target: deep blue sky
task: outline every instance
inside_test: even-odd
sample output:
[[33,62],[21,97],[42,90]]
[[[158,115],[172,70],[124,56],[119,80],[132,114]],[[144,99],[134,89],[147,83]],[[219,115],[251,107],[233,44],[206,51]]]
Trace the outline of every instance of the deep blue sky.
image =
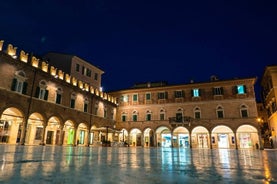
[[276,64],[277,42],[277,7],[275,1],[246,1],[242,0],[236,1],[219,0],[215,1],[202,0],[158,1],[128,0],[124,1],[116,0],[93,0],[82,1],[70,0],[14,1],[1,1],[0,20],[0,38],[22,50],[40,55],[50,51],[73,54],[103,69],[106,73],[102,76],[104,90],[107,91],[128,88],[139,82],[156,81],[167,81],[171,84],[187,83],[192,79],[197,82],[208,81],[211,75],[216,75],[221,79],[230,79],[236,77],[256,77],[260,78],[266,65]]

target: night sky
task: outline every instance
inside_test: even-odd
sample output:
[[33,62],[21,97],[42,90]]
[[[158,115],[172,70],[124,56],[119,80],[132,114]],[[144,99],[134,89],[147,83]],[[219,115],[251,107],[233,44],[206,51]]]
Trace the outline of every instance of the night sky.
[[188,83],[192,79],[196,82],[209,81],[211,75],[216,75],[221,79],[227,79],[249,77],[258,77],[257,88],[260,82],[260,78],[266,65],[276,64],[277,42],[277,4],[273,1],[247,1],[243,0],[235,1],[228,1],[224,0],[214,1],[203,0],[157,1],[130,0],[126,1],[114,0],[89,0],[85,1],[61,0],[50,1],[46,0],[38,1],[33,0],[21,1],[1,1],[0,20],[0,39],[5,40],[5,44],[10,43],[22,50],[38,55],[42,55],[50,51],[75,55],[97,66],[105,71],[102,80],[104,91],[110,91],[132,87],[136,83],[152,81],[166,81],[170,84]]

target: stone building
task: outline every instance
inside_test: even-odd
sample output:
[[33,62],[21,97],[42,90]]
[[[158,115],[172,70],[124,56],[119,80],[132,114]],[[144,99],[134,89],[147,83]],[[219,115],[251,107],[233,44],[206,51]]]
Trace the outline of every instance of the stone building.
[[41,60],[22,51],[17,56],[17,48],[8,43],[6,51],[3,48],[4,41],[0,41],[0,133],[0,143],[36,145],[42,144],[59,145],[88,145],[110,139],[113,135],[110,131],[105,132],[100,130],[109,127],[113,127],[115,123],[116,109],[115,98],[103,92],[99,89],[100,85],[102,70],[98,69],[94,70],[99,72],[97,83],[90,85],[89,81],[83,82],[77,75],[72,76],[70,73],[66,73],[61,69],[59,69],[45,61]]
[[262,91],[262,100],[267,113],[268,118],[268,122],[271,133],[270,141],[272,141],[272,146],[276,148],[277,142],[276,134],[277,126],[277,108],[276,104],[277,100],[276,101],[277,93],[277,66],[267,66],[264,71],[263,76],[261,81]]
[[117,128],[121,129],[120,140],[125,141],[134,146],[151,146],[174,147],[209,148],[255,148],[260,147],[260,132],[259,125],[257,121],[257,108],[255,98],[254,85],[257,78],[250,78],[226,80],[218,80],[216,76],[212,76],[210,81],[198,83],[191,82],[191,83],[176,85],[168,85],[166,82],[138,84],[132,88],[108,93],[117,98],[118,104],[116,120],[117,124]]

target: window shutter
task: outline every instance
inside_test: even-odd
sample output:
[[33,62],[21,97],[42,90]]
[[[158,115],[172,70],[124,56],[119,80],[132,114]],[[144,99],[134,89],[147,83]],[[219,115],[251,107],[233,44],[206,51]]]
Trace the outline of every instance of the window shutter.
[[193,89],[191,89],[191,97],[194,97],[193,93]]
[[246,85],[243,85],[244,89],[244,93],[247,93]]
[[22,94],[26,94],[27,92],[27,88],[28,84],[29,83],[25,82],[23,84]]
[[221,93],[223,95],[224,95],[224,91],[223,87],[220,87]]
[[181,92],[182,93],[182,97],[185,97],[185,94],[183,89]]
[[47,100],[48,99],[48,95],[49,91],[47,90],[45,90],[44,100]]
[[203,89],[199,89],[199,96],[202,96],[203,91],[202,93]]
[[57,104],[60,104],[61,100],[61,94],[57,94],[56,101]]
[[36,88],[35,97],[38,98],[39,97],[40,87],[38,87]]
[[233,94],[237,94],[238,93],[237,86],[233,86],[232,92]]
[[14,78],[12,81],[11,90],[14,91],[16,90],[17,81],[18,80]]
[[165,92],[165,99],[168,99],[168,92]]

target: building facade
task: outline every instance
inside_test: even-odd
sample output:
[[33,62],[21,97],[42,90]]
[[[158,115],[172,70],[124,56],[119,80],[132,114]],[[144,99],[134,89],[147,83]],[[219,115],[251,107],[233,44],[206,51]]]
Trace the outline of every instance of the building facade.
[[196,148],[257,148],[261,146],[259,125],[257,121],[257,108],[255,98],[254,85],[257,78],[251,78],[227,80],[218,80],[215,76],[211,76],[211,81],[200,83],[192,83],[177,85],[168,85],[164,82],[158,83],[148,83],[136,85],[132,88],[108,93],[117,98],[118,104],[116,120],[117,126],[124,133],[120,135],[120,140],[126,141],[133,146],[150,146],[173,147]]
[[115,98],[103,92],[99,88],[100,84],[92,85],[77,78],[51,65],[47,62],[39,59],[24,52],[22,49],[17,56],[17,48],[8,43],[7,49],[3,49],[4,41],[0,41],[0,46],[0,106],[0,142],[9,144],[40,145],[38,144],[61,145],[91,145],[104,139],[107,140],[113,135],[109,132],[100,131],[100,128],[111,127],[115,124],[116,108]]
[[277,93],[277,66],[267,66],[264,71],[263,76],[261,81],[262,91],[262,96],[263,104],[266,110],[268,118],[268,122],[270,131],[270,141],[272,145],[272,147],[276,148],[277,142],[276,134],[277,126],[277,108],[276,104],[277,100],[276,101]]

